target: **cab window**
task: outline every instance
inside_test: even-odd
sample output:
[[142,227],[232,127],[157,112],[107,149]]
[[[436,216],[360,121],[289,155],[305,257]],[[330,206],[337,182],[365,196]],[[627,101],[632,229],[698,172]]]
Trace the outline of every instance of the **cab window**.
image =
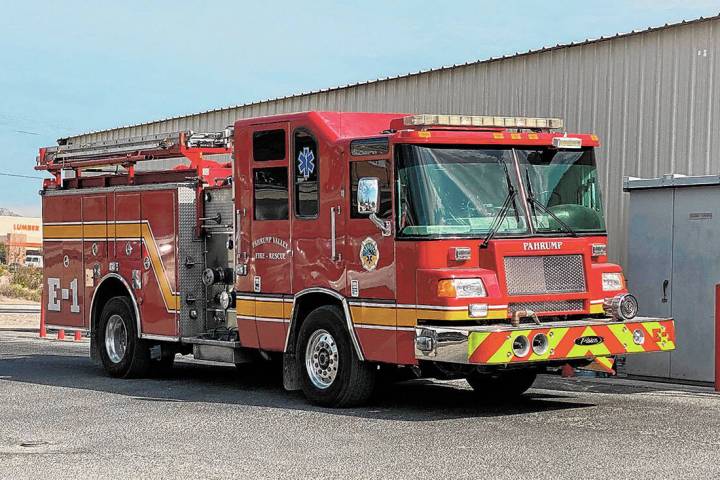
[[301,128],[294,133],[294,169],[295,215],[299,218],[316,218],[319,210],[319,184],[318,180],[319,160],[317,142],[310,132]]
[[254,189],[254,220],[288,220],[288,176],[286,167],[273,167],[269,168],[256,169],[253,171]]
[[257,131],[253,133],[253,159],[256,161],[264,161],[281,160],[285,158],[286,145],[285,144],[285,129],[277,129],[271,130]]

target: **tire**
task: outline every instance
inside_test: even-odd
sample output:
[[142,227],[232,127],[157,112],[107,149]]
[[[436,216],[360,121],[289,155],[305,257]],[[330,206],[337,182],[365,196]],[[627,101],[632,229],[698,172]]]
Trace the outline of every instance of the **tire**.
[[148,345],[138,338],[136,319],[131,303],[127,297],[113,297],[105,304],[100,317],[97,330],[98,346],[101,361],[105,370],[113,377],[126,378],[141,377],[147,374],[150,367],[150,353]]
[[329,407],[347,407],[356,406],[366,403],[372,395],[376,379],[376,369],[374,365],[359,360],[345,326],[345,320],[339,309],[333,306],[323,306],[314,310],[307,316],[300,329],[297,346],[297,355],[302,389],[307,399],[313,404]]
[[511,370],[504,372],[498,372],[491,374],[484,374],[474,373],[467,377],[466,380],[476,393],[481,396],[483,400],[492,401],[514,400],[518,398],[530,388],[534,382],[537,376],[536,370]]

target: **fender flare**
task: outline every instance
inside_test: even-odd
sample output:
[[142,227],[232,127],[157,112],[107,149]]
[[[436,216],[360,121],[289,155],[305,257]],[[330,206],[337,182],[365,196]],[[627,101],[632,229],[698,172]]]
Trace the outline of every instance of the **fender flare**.
[[345,319],[348,332],[359,360],[364,361],[365,359],[352,322],[351,314],[346,297],[335,291],[327,288],[319,287],[312,287],[303,290],[295,294],[293,298],[292,310],[285,341],[284,352],[288,351],[290,336],[296,323],[298,313],[297,304],[298,300],[304,296],[309,294],[318,293],[329,295],[340,301]]
[[119,280],[124,286],[128,296],[132,302],[135,314],[137,326],[137,332],[138,338],[142,338],[141,323],[141,319],[138,304],[130,286],[123,277],[116,273],[109,273],[100,279],[100,280],[94,290],[90,305],[89,331],[92,331],[93,322],[93,318],[92,318],[94,310],[96,296],[101,287],[108,279],[113,278]]

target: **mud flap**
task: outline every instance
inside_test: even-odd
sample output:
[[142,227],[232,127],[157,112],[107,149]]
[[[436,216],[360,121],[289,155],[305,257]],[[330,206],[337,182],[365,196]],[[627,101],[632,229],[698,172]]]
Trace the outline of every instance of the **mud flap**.
[[97,344],[97,339],[95,331],[90,331],[90,357],[94,364],[101,366],[101,362]]
[[285,390],[290,391],[301,390],[300,372],[295,354],[283,354],[283,385]]

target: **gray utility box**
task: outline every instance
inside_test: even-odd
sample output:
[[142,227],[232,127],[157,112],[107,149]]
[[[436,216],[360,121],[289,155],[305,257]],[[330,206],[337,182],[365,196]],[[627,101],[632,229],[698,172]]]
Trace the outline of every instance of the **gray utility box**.
[[720,176],[690,176],[668,175],[660,178],[648,179],[628,178],[624,179],[624,190],[630,193],[626,274],[629,289],[638,299],[641,316],[674,317],[676,333],[676,351],[628,356],[626,366],[627,374],[697,382],[712,382],[714,378],[715,285],[720,282]]

